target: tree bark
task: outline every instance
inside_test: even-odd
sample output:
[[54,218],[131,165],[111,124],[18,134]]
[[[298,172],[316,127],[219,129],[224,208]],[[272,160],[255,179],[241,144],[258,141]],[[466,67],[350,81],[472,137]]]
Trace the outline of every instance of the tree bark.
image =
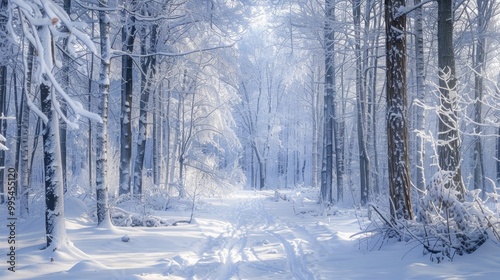
[[[7,96],[7,58],[4,56],[0,63],[0,117],[4,117],[5,113]],[[7,27],[8,15],[5,13],[7,12],[8,0],[1,0],[0,5],[0,50],[5,51],[6,49],[6,45],[5,43],[7,38],[2,38],[3,36],[7,37]],[[3,189],[6,184],[4,182],[4,169],[0,168],[0,192],[4,193]],[[6,127],[6,120],[0,118],[0,135],[5,137]],[[0,149],[0,167],[3,167],[4,167],[5,163],[5,151],[2,149]],[[0,198],[0,203],[4,203],[4,197],[3,194]]]
[[482,109],[484,81],[483,76],[485,72],[486,38],[486,32],[491,16],[490,0],[477,0],[478,11],[477,22],[477,31],[478,37],[475,48],[474,72],[475,88],[474,120],[474,134],[475,132],[474,140],[475,144],[474,151],[474,189],[481,189],[483,197],[486,193],[486,187],[484,179],[485,176],[484,169],[483,150],[481,137],[482,129]]
[[[132,145],[132,112],[133,90],[133,58],[127,54],[132,54],[134,50],[134,43],[136,34],[135,19],[135,15],[131,14],[126,16],[126,22],[122,29],[122,39],[123,43],[122,50],[126,53],[122,58],[122,75],[121,104],[121,110],[120,119],[121,129],[120,133],[121,137],[120,150],[120,168],[119,191],[119,195],[129,194],[131,191]],[[135,0],[132,0],[129,8],[133,8],[135,5]]]
[[[139,129],[137,145],[137,153],[134,171],[134,183],[133,185],[135,194],[142,194],[143,190],[143,184],[142,171],[144,164],[144,160],[146,149],[147,131],[148,127],[147,123],[149,98],[153,89],[153,80],[156,74],[156,58],[154,55],[141,59],[142,71],[142,81],[140,101]],[[157,35],[157,27],[155,23],[151,28],[150,39],[150,53],[156,53]],[[144,28],[141,40],[141,51],[143,54],[147,54],[146,37],[146,31]]]
[[[424,56],[423,29],[422,8],[421,6],[415,9],[415,52],[416,74],[416,84],[417,98],[423,102],[425,98],[425,73]],[[416,158],[417,162],[416,169],[416,185],[419,190],[424,191],[425,187],[425,152],[424,141],[421,137],[417,135],[416,140]],[[416,105],[416,128],[421,131],[425,131],[425,112],[422,107]],[[422,0],[415,0],[415,5],[419,5]]]
[[370,160],[367,148],[366,113],[366,96],[364,86],[364,73],[362,67],[361,36],[360,37],[361,22],[361,0],[353,0],[353,7],[354,30],[355,42],[356,72],[356,96],[357,118],[357,128],[358,146],[360,166],[360,179],[361,205],[366,205],[369,201],[371,189],[370,188]]
[[441,170],[453,172],[453,178],[451,182],[451,186],[461,193],[462,199],[465,192],[465,188],[462,180],[461,169],[461,141],[459,133],[457,112],[456,111],[457,85],[455,70],[455,60],[453,44],[453,26],[454,20],[452,4],[453,6],[453,0],[438,0],[438,57],[440,97],[440,103],[438,133],[438,139],[440,143],[438,146],[439,166]]
[[21,131],[20,155],[19,182],[21,198],[20,199],[20,211],[21,217],[27,217],[29,213],[29,188],[30,182],[29,182],[31,170],[29,163],[29,111],[28,102],[27,100],[28,96],[31,91],[32,83],[33,57],[34,53],[34,47],[30,44],[27,55],[27,69],[25,70],[24,83],[21,102]]
[[62,174],[60,153],[59,132],[59,120],[54,110],[52,110],[52,100],[51,102],[52,89],[48,86],[42,83],[40,89],[42,104],[41,108],[43,113],[47,116],[48,120],[44,125],[43,142],[44,149],[45,199],[46,206],[45,213],[46,241],[47,248],[53,245],[57,247],[66,234],[64,215],[64,203]]
[[327,0],[325,3],[325,27],[324,31],[325,41],[325,77],[324,112],[323,157],[321,174],[321,199],[323,203],[328,204],[333,203],[332,190],[333,192],[333,171],[334,119],[334,106],[335,84],[335,65],[334,30],[333,26],[334,20],[335,4],[334,0]]
[[[60,133],[61,161],[62,174],[63,182],[62,181],[64,194],[68,191],[67,181],[67,130],[66,123],[61,120],[60,123]],[[69,91],[69,82],[70,84],[69,76],[71,59],[66,51],[67,49],[67,37],[63,41],[63,49],[65,50],[62,55],[63,59],[63,65],[61,71],[62,75],[62,79],[61,84],[66,93],[70,92]],[[63,9],[69,16],[71,12],[71,0],[63,0]],[[68,114],[67,113],[67,106],[65,102],[62,102],[61,106],[61,110],[64,115]],[[67,32],[67,30],[64,31]]]
[[[102,123],[96,123],[96,197],[98,225],[105,224],[110,218],[108,203],[108,173],[107,162],[108,158],[107,153],[108,125],[108,111],[110,79],[110,69],[111,45],[109,36],[110,32],[110,19],[106,11],[100,9],[99,14],[100,44],[101,58],[99,80],[99,95],[97,107],[97,113],[102,117]],[[100,8],[108,8],[108,0],[100,0],[99,5]]]
[[385,0],[386,37],[387,97],[387,121],[388,155],[389,183],[391,210],[392,217],[395,219],[413,219],[413,214],[411,202],[411,182],[410,182],[408,138],[406,98],[406,15],[402,14],[398,15],[399,9],[405,6],[405,0]]

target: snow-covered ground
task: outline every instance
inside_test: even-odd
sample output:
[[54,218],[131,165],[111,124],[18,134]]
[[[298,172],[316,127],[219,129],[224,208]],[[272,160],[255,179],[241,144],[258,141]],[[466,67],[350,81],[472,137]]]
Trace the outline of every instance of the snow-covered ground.
[[[85,216],[86,207],[74,199],[66,201],[67,229],[68,235],[74,246],[51,252],[39,250],[43,243],[43,218],[18,221],[16,229],[16,272],[8,271],[7,240],[6,226],[2,226],[0,233],[2,237],[0,254],[1,264],[0,279],[233,279],[496,279],[500,273],[500,246],[490,240],[472,255],[456,256],[453,260],[440,263],[431,262],[429,255],[424,255],[421,246],[415,243],[394,242],[381,245],[382,239],[377,237],[367,242],[366,236],[357,234],[368,225],[366,211],[350,209],[333,209],[328,216],[306,191],[296,190],[281,193],[282,199],[277,199],[274,192],[239,191],[229,197],[208,199],[197,212],[193,223],[174,226],[148,228],[128,227],[99,228]],[[171,211],[157,213],[172,221],[189,218],[189,211]],[[6,209],[2,209],[1,217],[6,225]],[[122,242],[123,236],[129,236],[129,242]]]

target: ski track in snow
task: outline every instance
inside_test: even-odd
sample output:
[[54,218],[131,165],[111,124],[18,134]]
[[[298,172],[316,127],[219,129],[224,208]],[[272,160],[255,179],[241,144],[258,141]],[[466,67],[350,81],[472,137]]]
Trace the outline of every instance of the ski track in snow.
[[308,254],[304,252],[304,244],[312,244],[315,248],[307,250],[311,252],[318,250],[322,252],[326,252],[306,229],[283,221],[271,214],[272,209],[265,209],[266,198],[256,198],[254,199],[240,201],[230,209],[231,216],[227,218],[230,223],[224,231],[214,238],[210,237],[197,254],[198,260],[194,266],[188,269],[187,276],[194,279],[247,279],[255,275],[265,275],[274,279],[320,279],[309,269]]
[[[16,243],[16,271],[15,278],[3,265],[0,271],[0,279],[32,279],[155,280],[159,279],[180,280],[277,279],[396,279],[495,279],[500,272],[498,265],[500,258],[497,244],[493,242],[482,247],[477,254],[458,257],[453,262],[433,263],[428,260],[429,256],[423,255],[414,244],[395,243],[381,248],[377,240],[368,243],[361,235],[351,238],[367,221],[366,214],[355,209],[339,209],[328,215],[303,193],[288,193],[277,201],[272,191],[251,192],[242,190],[231,197],[206,200],[205,209],[197,214],[193,223],[178,226],[147,228],[129,227],[96,228],[95,222],[79,215],[86,211],[84,206],[70,201],[66,225],[69,238],[75,244],[53,252],[39,250],[44,230],[43,219],[35,218],[19,222]],[[185,219],[186,211],[181,210],[158,213],[172,221]],[[124,235],[131,237],[128,243],[121,240]],[[5,236],[7,227],[0,229],[0,234]],[[0,253],[6,257],[4,247],[0,245]],[[0,212],[0,218],[6,219],[5,212]]]

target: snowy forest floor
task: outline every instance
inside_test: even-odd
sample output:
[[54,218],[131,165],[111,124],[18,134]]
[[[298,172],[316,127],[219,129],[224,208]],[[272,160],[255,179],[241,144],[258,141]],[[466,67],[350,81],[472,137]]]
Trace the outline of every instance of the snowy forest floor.
[[[66,202],[67,233],[74,246],[53,252],[38,250],[43,244],[44,222],[42,216],[18,222],[16,230],[16,272],[7,271],[7,237],[6,226],[2,226],[0,233],[2,237],[0,255],[2,260],[0,279],[243,279],[493,279],[500,275],[500,246],[490,239],[474,254],[455,257],[452,262],[433,263],[418,244],[399,242],[380,244],[381,238],[366,239],[365,235],[356,235],[369,224],[366,210],[345,209],[341,208],[332,209],[327,216],[316,202],[315,192],[305,189],[281,191],[281,199],[276,199],[274,191],[239,191],[225,198],[203,199],[202,207],[196,211],[193,223],[162,227],[126,227],[96,228],[96,224],[85,215],[87,208],[73,199]],[[190,211],[178,209],[154,213],[171,221],[184,220],[190,215]],[[7,221],[6,210],[2,209],[0,216],[3,221]],[[129,236],[130,242],[122,242],[122,236]]]

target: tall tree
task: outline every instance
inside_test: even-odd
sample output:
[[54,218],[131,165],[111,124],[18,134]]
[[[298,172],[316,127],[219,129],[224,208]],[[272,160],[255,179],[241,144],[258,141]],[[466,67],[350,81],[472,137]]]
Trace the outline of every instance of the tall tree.
[[333,137],[334,133],[334,115],[335,77],[335,53],[334,36],[335,34],[333,25],[334,21],[335,5],[335,0],[325,0],[325,24],[324,31],[325,61],[325,76],[324,113],[323,158],[321,176],[321,197],[323,202],[328,204],[333,202],[332,192],[333,176],[333,147],[334,141]]
[[136,35],[136,17],[134,13],[130,13],[127,11],[134,11],[136,3],[136,0],[131,0],[124,14],[125,21],[122,27],[122,49],[123,53],[122,60],[122,76],[121,99],[121,103],[120,122],[121,126],[120,139],[120,168],[119,191],[119,195],[131,193],[131,179],[132,157],[132,124],[133,80],[133,59],[132,55],[134,51],[134,43]]
[[99,81],[99,99],[97,107],[97,113],[102,117],[102,123],[96,124],[96,193],[97,211],[98,225],[103,224],[110,219],[108,203],[108,156],[107,152],[108,126],[108,106],[109,100],[111,47],[110,38],[110,18],[106,9],[108,6],[108,0],[100,0],[99,3],[100,8],[99,13],[100,47],[101,58]]
[[[157,49],[158,23],[153,23],[148,29],[145,25],[141,29],[141,53],[144,57],[140,59],[142,69],[141,74],[141,85],[139,121],[139,127],[136,152],[136,158],[134,166],[133,182],[134,194],[142,194],[143,188],[142,189],[143,183],[142,172],[144,164],[144,159],[146,152],[146,145],[148,125],[148,108],[150,96],[153,91],[156,84],[154,80],[156,76],[157,59],[155,54]],[[145,16],[151,16],[149,10],[154,8],[147,5],[143,8],[144,10]],[[147,41],[149,37],[149,46]],[[151,55],[145,55],[149,53]]]
[[20,140],[20,148],[18,152],[20,160],[19,163],[19,173],[20,201],[20,211],[21,217],[26,217],[29,213],[29,180],[31,171],[29,167],[29,125],[29,114],[28,99],[32,89],[32,76],[34,53],[34,45],[29,44],[27,56],[25,60],[26,61],[24,69],[23,85],[20,114]]
[[474,189],[482,189],[482,194],[485,195],[486,189],[484,177],[485,177],[482,140],[481,138],[483,117],[482,116],[482,109],[484,92],[484,81],[486,57],[486,34],[494,9],[492,6],[494,0],[477,0],[477,18],[476,23],[477,27],[477,39],[475,45],[474,72],[474,94],[475,103],[474,106],[474,140],[475,144],[474,149]]
[[407,118],[406,75],[406,15],[398,12],[405,6],[405,0],[385,0],[386,40],[386,65],[387,85],[386,89],[387,95],[387,116],[388,162],[389,188],[390,193],[391,213],[393,218],[398,219],[413,219],[413,214],[410,193],[411,189],[409,165],[408,132]]
[[455,59],[453,41],[453,27],[454,23],[453,4],[453,0],[438,0],[438,54],[440,105],[439,114],[438,137],[439,142],[438,146],[439,166],[441,170],[452,172],[453,176],[450,182],[455,189],[463,196],[465,189],[462,178],[461,169],[461,141],[459,133],[458,118],[456,109],[457,95],[457,82],[455,64]]
[[[60,126],[60,138],[61,156],[62,174],[64,194],[68,191],[67,179],[67,128],[65,123],[61,119]],[[61,84],[64,90],[68,92],[70,84],[70,74],[69,76],[71,59],[68,53],[68,38],[63,39],[63,47],[64,51],[62,55],[63,59],[62,79]],[[65,12],[69,15],[71,12],[71,0],[63,0],[63,8]],[[63,102],[61,105],[61,110],[63,114],[67,114],[66,104]]]
[[[415,10],[415,56],[416,78],[416,90],[418,99],[423,102],[425,97],[425,72],[423,26],[423,18],[422,7],[420,6],[421,0],[415,0],[416,9]],[[421,136],[417,136],[416,143],[416,185],[418,189],[422,191],[425,190],[425,181],[424,164],[425,156],[424,141]],[[416,106],[416,128],[419,130],[424,131],[425,127],[425,112],[421,106]]]
[[67,124],[76,127],[75,123],[70,121],[66,116],[61,113],[60,101],[64,100],[75,115],[80,115],[97,120],[101,117],[84,110],[70,98],[62,88],[54,73],[56,64],[54,64],[55,56],[54,42],[61,32],[50,27],[64,25],[74,37],[68,45],[75,43],[77,38],[95,53],[95,48],[88,37],[81,32],[62,9],[51,1],[33,2],[22,1],[14,3],[17,7],[17,18],[24,36],[34,47],[37,53],[36,60],[40,75],[37,75],[40,90],[41,110],[31,107],[44,121],[43,143],[44,147],[44,166],[45,202],[46,206],[45,213],[46,246],[55,250],[60,246],[65,246],[67,241],[64,216],[62,174],[59,135],[59,118],[65,120]]
[[371,172],[370,159],[367,146],[367,141],[366,106],[365,78],[362,61],[361,38],[361,0],[353,0],[354,39],[355,65],[356,80],[355,85],[356,90],[357,130],[358,147],[360,170],[359,168],[360,180],[361,204],[364,205],[368,202],[371,190],[370,187],[370,177]]
[[[2,52],[0,55],[0,139],[4,139],[6,128],[5,124],[6,120],[4,119],[7,100],[7,53],[5,52],[6,48],[7,36],[8,36],[7,29],[8,16],[7,14],[8,0],[0,0],[0,49]],[[4,175],[5,155],[5,147],[0,142],[0,190],[3,190],[4,186]],[[4,198],[2,194],[0,203],[3,203]]]

